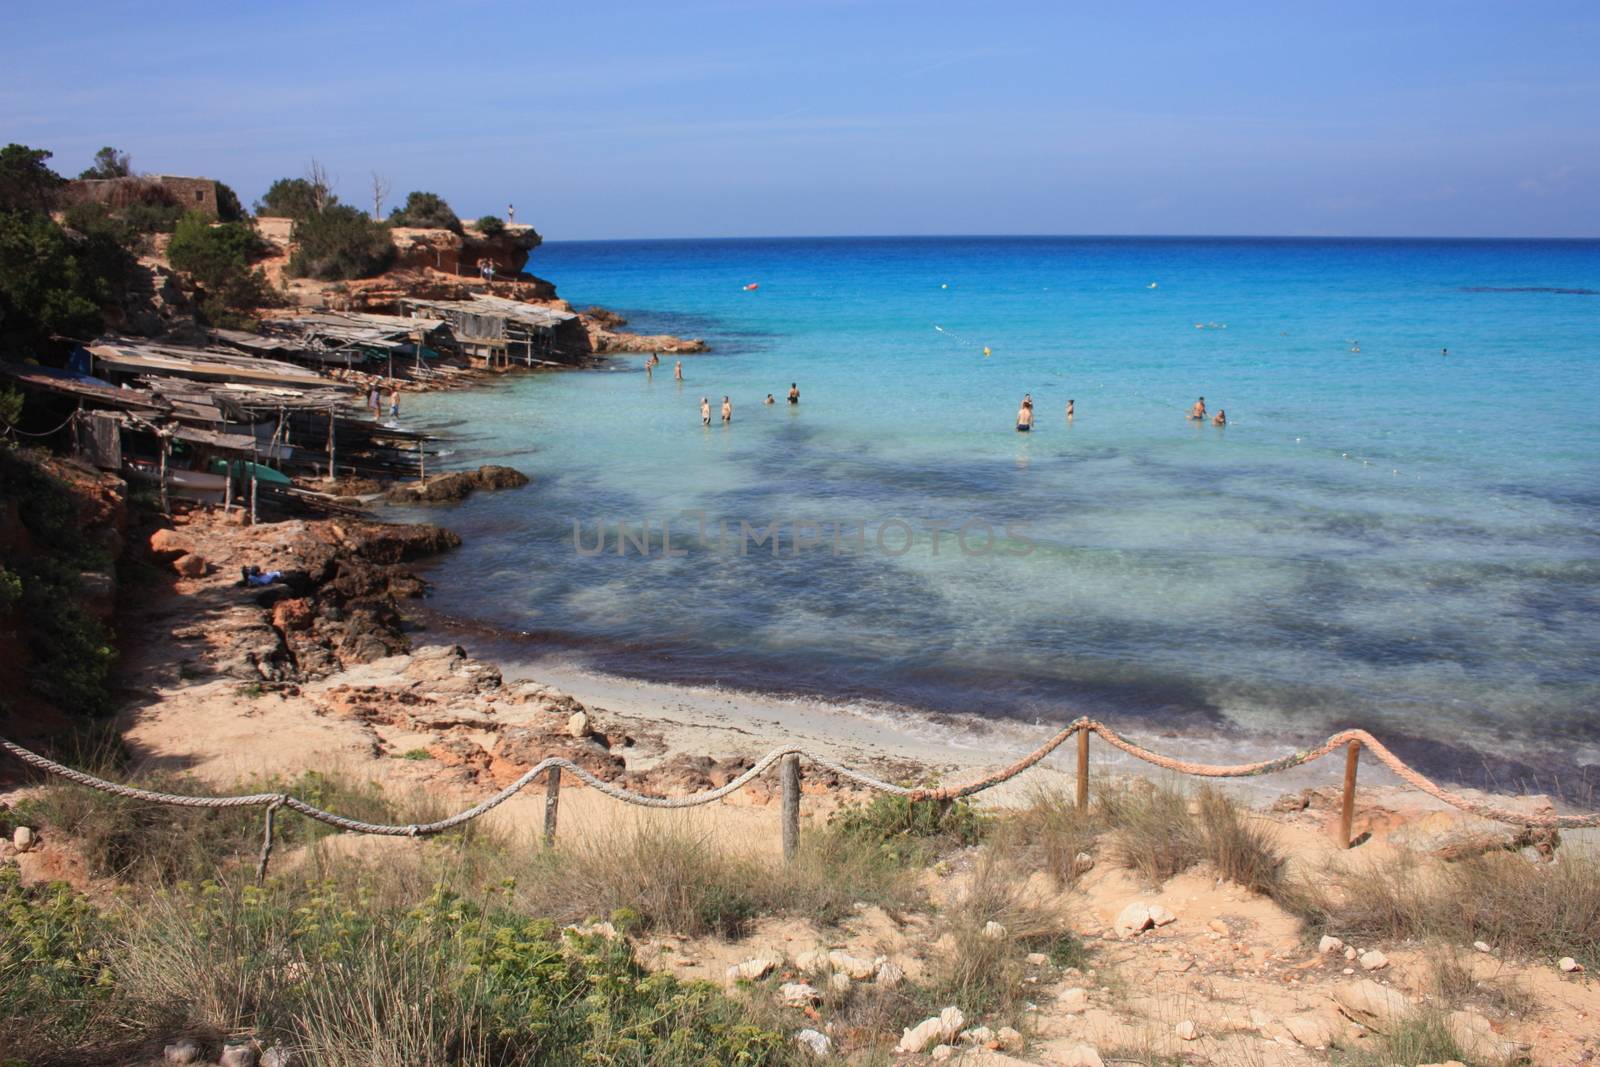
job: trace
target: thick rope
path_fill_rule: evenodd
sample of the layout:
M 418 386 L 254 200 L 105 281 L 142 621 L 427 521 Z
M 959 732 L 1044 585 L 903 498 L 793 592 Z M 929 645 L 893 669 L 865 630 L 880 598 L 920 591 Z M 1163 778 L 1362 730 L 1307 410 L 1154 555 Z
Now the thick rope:
M 744 772 L 718 788 L 672 798 L 643 794 L 606 781 L 568 759 L 553 756 L 540 761 L 507 786 L 476 805 L 436 822 L 399 825 L 371 823 L 328 812 L 286 793 L 263 793 L 229 796 L 199 796 L 165 793 L 114 783 L 63 765 L 0 737 L 0 746 L 26 764 L 68 780 L 125 798 L 170 805 L 207 808 L 268 807 L 263 844 L 262 867 L 271 850 L 273 811 L 282 806 L 324 824 L 355 833 L 394 836 L 427 836 L 444 832 L 479 818 L 513 797 L 541 776 L 556 770 L 568 772 L 603 794 L 624 803 L 659 809 L 683 809 L 713 803 L 734 793 L 762 775 L 786 755 L 793 754 L 864 788 L 917 800 L 947 801 L 970 796 L 1004 783 L 1031 769 L 1081 730 L 1098 734 L 1110 745 L 1146 763 L 1183 774 L 1217 778 L 1253 777 L 1280 772 L 1320 759 L 1354 741 L 1367 748 L 1406 783 L 1452 807 L 1486 819 L 1512 825 L 1562 829 L 1600 826 L 1600 813 L 1561 815 L 1546 811 L 1521 812 L 1469 799 L 1445 789 L 1404 762 L 1371 734 L 1358 728 L 1339 732 L 1315 747 L 1274 759 L 1239 765 L 1215 765 L 1189 762 L 1150 751 L 1130 741 L 1099 721 L 1081 717 L 1016 762 L 963 785 L 938 788 L 914 788 L 888 782 L 792 744 L 769 751 Z

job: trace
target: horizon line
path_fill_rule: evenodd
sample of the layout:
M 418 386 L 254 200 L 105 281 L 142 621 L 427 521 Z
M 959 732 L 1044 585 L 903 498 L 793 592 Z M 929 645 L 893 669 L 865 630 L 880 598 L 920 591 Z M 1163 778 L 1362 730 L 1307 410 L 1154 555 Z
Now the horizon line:
M 1581 236 L 1489 235 L 1383 235 L 1379 234 L 1323 235 L 1300 234 L 1142 234 L 1092 233 L 971 233 L 915 234 L 842 233 L 809 235 L 786 234 L 726 235 L 687 235 L 639 237 L 550 238 L 541 234 L 542 243 L 625 243 L 714 241 L 963 240 L 1105 240 L 1158 241 L 1162 240 L 1231 241 L 1267 240 L 1283 241 L 1492 242 L 1536 241 L 1543 242 L 1600 242 L 1600 234 Z

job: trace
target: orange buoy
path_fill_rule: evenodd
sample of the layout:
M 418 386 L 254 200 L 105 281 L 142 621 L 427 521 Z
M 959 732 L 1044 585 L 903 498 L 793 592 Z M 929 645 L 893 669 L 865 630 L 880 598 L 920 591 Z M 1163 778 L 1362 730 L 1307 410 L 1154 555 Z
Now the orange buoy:
M 753 291 L 758 289 L 760 286 L 756 283 L 750 283 L 743 286 L 743 291 Z

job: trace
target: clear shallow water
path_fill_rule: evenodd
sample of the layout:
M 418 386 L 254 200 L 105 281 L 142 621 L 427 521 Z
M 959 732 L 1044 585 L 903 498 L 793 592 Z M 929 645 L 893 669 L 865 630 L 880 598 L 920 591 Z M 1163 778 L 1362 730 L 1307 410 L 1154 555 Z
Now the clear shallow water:
M 1468 780 L 1528 778 L 1569 791 L 1600 759 L 1600 419 L 1600 295 L 1514 290 L 1600 289 L 1600 243 L 967 238 L 575 243 L 545 245 L 530 265 L 578 307 L 596 302 L 628 314 L 632 328 L 706 337 L 717 350 L 684 360 L 687 383 L 674 384 L 670 358 L 648 379 L 634 358 L 609 371 L 521 377 L 491 391 L 430 396 L 407 413 L 457 425 L 461 465 L 499 458 L 531 473 L 536 485 L 431 516 L 463 534 L 465 546 L 435 566 L 433 607 L 622 673 L 1058 722 L 1085 713 L 1155 727 L 1314 736 L 1342 723 L 1371 726 L 1434 769 Z M 698 399 L 734 401 L 733 425 L 700 426 Z M 1183 419 L 1199 394 L 1231 418 L 1225 430 Z M 1011 428 L 1024 391 L 1038 404 L 1033 434 Z M 795 546 L 795 521 L 820 523 L 821 544 Z M 649 519 L 648 555 L 633 540 L 617 553 L 619 522 L 637 538 Z M 740 528 L 759 536 L 777 519 L 779 555 Z M 675 557 L 664 557 L 660 520 L 670 520 Z M 791 380 L 803 390 L 797 409 L 782 403 Z

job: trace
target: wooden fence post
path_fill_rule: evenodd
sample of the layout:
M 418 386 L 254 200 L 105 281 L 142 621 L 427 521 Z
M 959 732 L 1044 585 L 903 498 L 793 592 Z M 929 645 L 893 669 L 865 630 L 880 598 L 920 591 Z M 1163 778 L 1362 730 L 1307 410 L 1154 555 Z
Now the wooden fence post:
M 783 757 L 781 765 L 782 811 L 782 839 L 783 855 L 786 862 L 792 862 L 798 849 L 801 779 L 799 758 L 797 754 L 791 753 Z
M 1076 798 L 1077 807 L 1082 811 L 1087 809 L 1088 803 L 1089 783 L 1088 778 L 1090 729 L 1085 725 L 1079 728 L 1078 735 Z
M 555 766 L 547 770 L 547 782 L 545 802 L 543 840 L 546 846 L 552 845 L 555 841 L 561 780 L 561 767 Z
M 1351 844 L 1358 765 L 1361 743 L 1353 740 L 1348 743 L 1343 792 L 1339 839 L 1342 848 L 1348 849 Z

